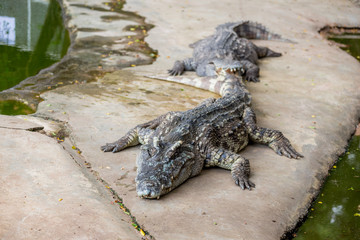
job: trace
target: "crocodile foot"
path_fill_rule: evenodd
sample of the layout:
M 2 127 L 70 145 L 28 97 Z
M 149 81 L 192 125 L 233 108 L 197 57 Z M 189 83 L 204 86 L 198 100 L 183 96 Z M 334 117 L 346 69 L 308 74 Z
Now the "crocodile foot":
M 298 159 L 303 157 L 303 155 L 299 154 L 292 146 L 289 140 L 281 134 L 281 137 L 274 141 L 269 144 L 269 147 L 273 149 L 278 155 L 283 156 L 283 155 L 289 158 L 293 158 Z
M 251 188 L 255 188 L 255 184 L 249 180 L 250 171 L 250 167 L 249 160 L 245 159 L 242 158 L 235 162 L 232 167 L 231 173 L 236 185 L 240 186 L 242 190 L 249 189 L 247 190 L 251 190 Z
M 111 152 L 115 153 L 120 151 L 125 148 L 124 144 L 120 144 L 119 142 L 116 142 L 112 143 L 106 143 L 106 145 L 102 146 L 101 145 L 101 150 L 105 152 Z
M 251 76 L 245 76 L 245 80 L 249 82 L 259 82 L 261 81 L 257 78 L 259 77 Z
M 180 61 L 176 61 L 174 64 L 173 68 L 169 70 L 168 71 L 169 74 L 173 76 L 181 75 L 185 70 L 185 68 L 184 63 Z

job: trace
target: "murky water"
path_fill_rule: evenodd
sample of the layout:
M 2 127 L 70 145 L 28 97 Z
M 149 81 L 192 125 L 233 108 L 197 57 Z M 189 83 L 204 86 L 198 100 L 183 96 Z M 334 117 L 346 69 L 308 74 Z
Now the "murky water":
M 0 91 L 13 87 L 28 77 L 35 75 L 42 69 L 48 67 L 62 58 L 66 54 L 70 41 L 68 34 L 63 25 L 60 6 L 56 0 L 2 0 L 0 3 Z M 12 103 L 15 112 L 19 112 L 19 104 L 15 101 L 8 101 L 4 102 L 0 102 L 0 114 L 6 114 L 10 111 Z M 29 112 L 25 110 L 24 114 Z
M 30 114 L 34 112 L 29 106 L 21 102 L 13 100 L 10 100 L 6 101 L 0 101 L 0 114 L 7 115 L 23 115 Z
M 329 39 L 338 43 L 342 44 L 341 48 L 350 54 L 359 61 L 360 61 L 360 34 L 346 34 L 337 36 L 335 35 L 330 37 Z
M 350 142 L 348 150 L 343 156 L 339 158 L 339 162 L 332 169 L 321 193 L 314 203 L 311 209 L 307 220 L 300 228 L 297 234 L 296 240 L 331 240 L 335 239 L 348 240 L 360 239 L 360 136 L 354 136 Z
M 307 219 L 297 232 L 295 240 L 349 240 L 360 239 L 360 136 L 354 136 L 349 143 L 348 150 L 339 160 L 332 169 L 328 178 L 325 183 L 322 191 L 319 196 L 313 204 Z M 360 35 L 354 34 L 346 34 L 328 38 L 343 45 L 340 47 L 360 61 Z

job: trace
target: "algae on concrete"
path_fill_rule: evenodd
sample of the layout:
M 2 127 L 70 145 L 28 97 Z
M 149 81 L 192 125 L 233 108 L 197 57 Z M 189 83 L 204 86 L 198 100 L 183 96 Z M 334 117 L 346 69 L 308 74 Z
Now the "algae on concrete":
M 146 23 L 144 18 L 135 13 L 123 10 L 119 1 L 113 1 L 105 3 L 100 3 L 94 0 L 74 3 L 66 1 L 60 1 L 66 28 L 70 33 L 71 45 L 65 56 L 58 62 L 36 74 L 34 66 L 34 60 L 43 57 L 43 47 L 49 44 L 49 39 L 42 36 L 51 33 L 56 33 L 55 23 L 62 19 L 55 18 L 56 14 L 54 13 L 57 1 L 51 1 L 47 17 L 45 26 L 35 47 L 35 52 L 31 57 L 26 70 L 32 74 L 24 75 L 22 81 L 18 84 L 9 89 L 0 92 L 0 101 L 12 100 L 22 102 L 35 110 L 38 104 L 42 99 L 38 97 L 42 92 L 46 91 L 67 85 L 96 81 L 101 76 L 107 72 L 111 72 L 126 67 L 150 64 L 156 59 L 157 54 L 156 50 L 151 49 L 144 40 L 153 25 Z

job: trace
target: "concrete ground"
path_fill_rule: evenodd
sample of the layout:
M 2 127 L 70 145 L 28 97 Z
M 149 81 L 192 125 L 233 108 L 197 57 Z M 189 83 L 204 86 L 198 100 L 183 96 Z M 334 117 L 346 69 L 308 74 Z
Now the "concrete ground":
M 145 17 L 146 22 L 155 25 L 146 39 L 151 48 L 158 50 L 159 58 L 151 65 L 133 67 L 107 74 L 96 82 L 70 85 L 46 92 L 40 96 L 44 99 L 34 116 L 0 117 L 0 182 L 0 239 L 139 239 L 143 238 L 168 239 L 280 239 L 284 233 L 293 229 L 301 217 L 305 215 L 329 169 L 343 151 L 360 118 L 360 65 L 355 59 L 319 35 L 317 31 L 325 25 L 360 26 L 360 8 L 350 1 L 339 0 L 299 1 L 228 1 L 170 1 L 160 0 L 148 1 L 128 0 L 124 8 Z M 189 44 L 211 34 L 219 23 L 246 19 L 260 22 L 276 33 L 297 42 L 293 44 L 273 41 L 255 41 L 259 44 L 283 53 L 282 57 L 261 60 L 259 65 L 261 70 L 260 83 L 248 83 L 259 125 L 282 131 L 305 158 L 293 160 L 278 156 L 269 148 L 256 144 L 248 146 L 242 154 L 250 160 L 252 171 L 251 180 L 257 184 L 253 191 L 242 191 L 234 184 L 229 171 L 217 168 L 204 170 L 200 176 L 191 179 L 159 200 L 144 200 L 136 196 L 134 179 L 136 172 L 135 160 L 139 149 L 135 147 L 116 154 L 100 152 L 100 146 L 119 138 L 135 125 L 149 120 L 169 111 L 190 109 L 205 99 L 217 95 L 191 87 L 143 77 L 147 75 L 164 75 L 174 61 L 191 56 Z M 108 26 L 94 0 L 65 1 L 70 26 L 77 27 L 90 25 L 106 29 L 103 34 L 114 38 L 131 33 L 118 28 L 114 21 Z M 90 33 L 78 32 L 75 42 L 88 37 Z M 79 4 L 86 4 L 86 14 L 82 14 L 85 8 L 79 8 Z M 117 202 L 122 201 L 128 210 Z M 133 223 L 140 231 L 133 230 Z M 97 31 L 93 35 L 102 35 Z

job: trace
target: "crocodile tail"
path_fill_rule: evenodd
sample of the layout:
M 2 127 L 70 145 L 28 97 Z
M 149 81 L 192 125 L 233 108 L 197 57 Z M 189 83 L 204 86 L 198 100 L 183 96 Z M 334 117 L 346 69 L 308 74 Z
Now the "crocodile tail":
M 224 24 L 228 29 L 232 29 L 240 38 L 254 39 L 269 40 L 274 40 L 293 43 L 295 42 L 284 38 L 280 35 L 275 33 L 270 32 L 266 27 L 259 23 L 250 21 L 242 21 L 244 22 L 230 23 Z
M 220 95 L 223 97 L 230 94 L 231 95 L 236 94 L 241 95 L 245 98 L 243 100 L 248 106 L 251 102 L 251 94 L 246 88 L 242 81 L 241 77 L 236 76 L 231 74 L 227 74 L 226 76 L 215 76 L 197 77 L 193 78 L 184 76 L 170 76 L 166 75 L 166 76 L 161 75 L 153 76 L 147 76 L 145 77 L 156 79 L 163 80 L 171 82 L 174 82 L 194 87 L 212 92 Z
M 199 77 L 191 78 L 184 76 L 167 76 L 158 75 L 156 76 L 145 76 L 147 77 L 155 79 L 166 80 L 164 81 L 174 82 L 190 86 L 209 91 L 215 93 L 220 94 L 221 89 L 224 83 L 222 79 L 215 76 L 209 77 L 210 76 L 204 77 Z

